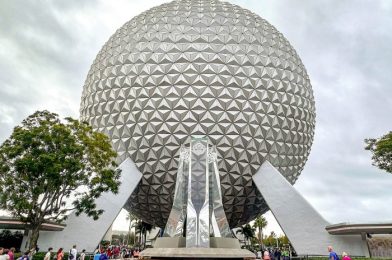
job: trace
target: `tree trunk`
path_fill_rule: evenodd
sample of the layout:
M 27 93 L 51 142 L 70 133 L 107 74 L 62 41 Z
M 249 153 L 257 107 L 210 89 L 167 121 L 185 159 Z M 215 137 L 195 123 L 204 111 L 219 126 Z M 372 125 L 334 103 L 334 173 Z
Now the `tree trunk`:
M 261 249 L 264 249 L 263 237 L 262 228 L 259 228 L 259 236 L 261 237 L 260 240 Z
M 129 245 L 130 244 L 131 232 L 131 226 L 129 226 L 128 234 L 127 239 L 127 243 L 125 244 Z
M 32 225 L 31 230 L 31 236 L 29 242 L 29 249 L 31 249 L 36 248 L 39 236 L 39 229 L 40 225 Z

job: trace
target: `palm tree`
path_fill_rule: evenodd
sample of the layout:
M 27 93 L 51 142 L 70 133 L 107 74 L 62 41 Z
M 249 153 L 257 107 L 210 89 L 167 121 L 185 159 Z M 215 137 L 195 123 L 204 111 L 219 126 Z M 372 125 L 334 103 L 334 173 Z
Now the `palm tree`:
M 126 219 L 130 221 L 129 224 L 128 236 L 127 240 L 127 244 L 131 244 L 128 242 L 130 242 L 131 234 L 131 230 L 133 226 L 132 223 L 133 221 L 137 221 L 138 219 L 135 215 L 130 212 L 128 212 Z M 135 242 L 134 240 L 132 244 L 136 243 Z
M 146 237 L 148 231 L 149 233 L 152 229 L 153 227 L 154 226 L 146 222 L 142 221 L 141 225 L 143 237 L 144 237 L 143 242 L 143 248 L 145 248 L 146 244 Z
M 139 245 L 140 246 L 142 242 L 141 239 L 142 241 L 142 233 L 143 229 L 142 224 L 142 220 L 138 219 L 137 220 L 137 221 L 131 226 L 135 228 L 135 240 L 137 236 L 138 236 L 138 240 L 137 242 Z M 139 235 L 137 235 L 138 233 Z M 135 242 L 136 244 L 136 241 Z
M 133 227 L 135 227 L 135 234 L 139 233 L 139 238 L 138 243 L 140 247 L 142 244 L 144 249 L 146 245 L 146 238 L 147 232 L 150 232 L 154 226 L 150 224 L 139 219 L 137 219 L 137 223 L 136 221 L 132 226 Z
M 245 242 L 245 246 L 247 241 L 248 242 L 250 239 L 255 237 L 255 229 L 253 228 L 248 224 L 247 224 L 243 226 L 238 230 L 237 229 L 236 233 L 240 233 L 244 236 Z
M 275 241 L 277 244 L 276 245 L 278 248 L 278 241 L 277 243 L 278 240 L 275 232 L 273 231 L 271 231 L 270 236 L 272 240 L 271 243 L 272 241 L 272 245 Z
M 263 238 L 263 230 L 267 225 L 268 223 L 265 217 L 261 215 L 262 216 L 257 217 L 254 222 L 253 227 L 258 229 L 258 237 L 259 243 L 262 249 L 263 247 L 264 249 Z

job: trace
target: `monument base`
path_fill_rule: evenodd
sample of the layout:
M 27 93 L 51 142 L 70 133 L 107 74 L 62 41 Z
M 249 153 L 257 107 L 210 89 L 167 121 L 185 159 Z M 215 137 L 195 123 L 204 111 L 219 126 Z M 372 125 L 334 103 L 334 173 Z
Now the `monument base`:
M 252 260 L 256 258 L 255 254 L 247 250 L 243 249 L 219 248 L 148 248 L 140 253 L 139 259 L 204 259 L 233 259 Z
M 185 248 L 186 246 L 186 238 L 184 237 L 158 237 L 154 245 L 154 248 Z M 210 237 L 210 248 L 222 248 L 239 249 L 241 248 L 238 239 L 234 238 L 211 237 Z

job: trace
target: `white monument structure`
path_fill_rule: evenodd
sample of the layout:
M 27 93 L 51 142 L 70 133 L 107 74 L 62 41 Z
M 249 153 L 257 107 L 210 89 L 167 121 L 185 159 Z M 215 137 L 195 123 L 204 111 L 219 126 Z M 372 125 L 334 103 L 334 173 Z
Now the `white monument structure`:
M 305 68 L 296 52 L 283 35 L 264 19 L 241 7 L 217 0 L 180 0 L 157 6 L 135 17 L 118 29 L 104 45 L 92 65 L 83 88 L 80 112 L 82 120 L 86 120 L 97 130 L 109 136 L 118 155 L 118 162 L 123 171 L 119 197 L 101 197 L 97 205 L 104 205 L 105 213 L 98 222 L 85 218 L 71 218 L 63 232 L 41 234 L 39 247 L 53 247 L 66 246 L 64 242 L 92 251 L 111 225 L 121 208 L 129 210 L 148 223 L 164 228 L 167 237 L 181 237 L 186 229 L 186 247 L 212 247 L 209 238 L 211 233 L 216 237 L 230 237 L 230 229 L 244 224 L 271 209 L 298 254 L 327 254 L 326 247 L 331 244 L 338 250 L 347 250 L 353 255 L 367 255 L 360 235 L 333 236 L 324 229 L 328 224 L 302 197 L 292 186 L 300 175 L 309 154 L 315 128 L 315 106 L 311 84 Z M 186 149 L 192 145 L 192 136 L 206 136 L 200 142 L 204 149 L 214 149 L 215 155 Z M 185 160 L 186 156 L 205 157 L 187 173 L 192 162 Z M 210 191 L 209 185 L 218 188 Z

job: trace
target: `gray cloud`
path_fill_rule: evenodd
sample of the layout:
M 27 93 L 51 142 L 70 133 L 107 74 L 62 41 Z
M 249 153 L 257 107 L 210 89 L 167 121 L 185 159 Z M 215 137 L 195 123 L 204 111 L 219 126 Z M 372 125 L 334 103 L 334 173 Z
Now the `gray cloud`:
M 251 10 L 266 19 L 285 35 L 297 51 L 308 71 L 313 86 L 316 102 L 317 118 L 315 139 L 308 162 L 295 187 L 331 222 L 354 221 L 382 221 L 391 220 L 392 208 L 387 206 L 392 204 L 392 176 L 384 173 L 371 165 L 370 154 L 364 150 L 363 138 L 376 137 L 392 130 L 392 16 L 392 2 L 368 0 L 334 1 L 327 0 L 315 1 L 284 0 L 278 1 L 234 0 L 230 1 Z M 38 109 L 48 109 L 64 116 L 78 116 L 79 102 L 83 83 L 88 70 L 100 48 L 115 30 L 138 13 L 165 1 L 153 0 L 139 2 L 122 0 L 114 2 L 104 1 L 16 1 L 1 1 L 0 9 L 0 142 L 10 135 L 12 128 L 28 115 Z

